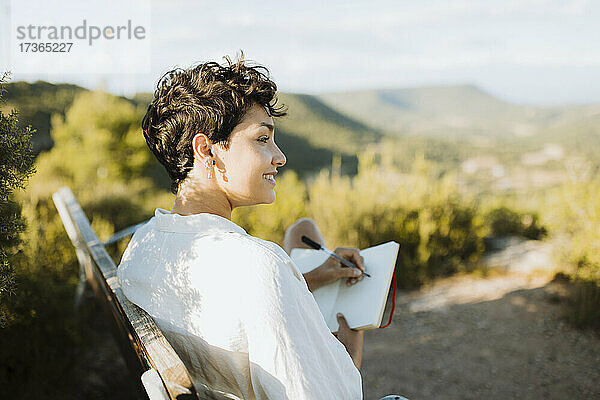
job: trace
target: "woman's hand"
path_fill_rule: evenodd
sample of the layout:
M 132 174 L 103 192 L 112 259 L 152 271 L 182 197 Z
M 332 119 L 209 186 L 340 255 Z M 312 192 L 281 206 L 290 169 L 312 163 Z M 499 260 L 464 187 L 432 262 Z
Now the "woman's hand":
M 350 286 L 363 279 L 362 271 L 364 271 L 364 259 L 359 253 L 359 249 L 353 248 L 338 247 L 333 251 L 339 256 L 357 265 L 359 269 L 347 267 L 333 257 L 329 257 L 322 265 L 311 271 L 303 275 L 311 292 L 322 286 L 332 283 L 341 278 L 347 278 L 346 285 Z
M 364 330 L 357 331 L 349 328 L 344 316 L 338 312 L 337 317 L 339 328 L 337 334 L 334 334 L 337 338 L 345 347 L 352 359 L 357 369 L 360 369 L 362 358 L 364 338 Z

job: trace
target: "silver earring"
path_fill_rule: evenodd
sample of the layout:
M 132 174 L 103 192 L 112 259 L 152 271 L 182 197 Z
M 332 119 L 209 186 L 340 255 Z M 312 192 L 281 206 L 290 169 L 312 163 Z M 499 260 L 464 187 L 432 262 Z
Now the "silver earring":
M 207 177 L 208 175 L 208 179 L 213 179 L 214 176 L 212 168 L 216 163 L 215 164 L 215 160 L 212 160 L 212 164 L 210 160 L 207 160 L 206 165 L 208 172 Z

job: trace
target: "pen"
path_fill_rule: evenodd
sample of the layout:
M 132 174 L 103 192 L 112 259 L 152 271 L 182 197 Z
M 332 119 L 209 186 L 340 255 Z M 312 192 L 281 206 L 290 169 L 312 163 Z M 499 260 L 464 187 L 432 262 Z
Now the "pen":
M 320 250 L 324 251 L 341 262 L 343 264 L 348 267 L 353 268 L 359 268 L 349 261 L 337 255 L 337 254 L 316 242 L 304 235 L 301 238 L 302 242 L 308 245 L 312 248 L 316 250 Z M 368 277 L 371 275 L 363 271 L 362 274 Z

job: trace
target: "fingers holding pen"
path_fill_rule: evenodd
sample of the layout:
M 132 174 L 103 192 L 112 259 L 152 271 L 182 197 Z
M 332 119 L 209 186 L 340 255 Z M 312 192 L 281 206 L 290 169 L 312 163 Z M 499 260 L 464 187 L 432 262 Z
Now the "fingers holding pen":
M 338 247 L 332 252 L 335 256 L 328 257 L 322 265 L 307 273 L 303 274 L 309 289 L 312 292 L 320 287 L 330 284 L 340 279 L 346 279 L 346 286 L 351 286 L 363 279 L 363 273 L 365 270 L 364 259 L 356 248 Z M 348 267 L 340 261 L 340 258 L 357 266 L 355 267 Z M 330 252 L 330 250 L 325 251 Z
M 341 257 L 349 261 L 358 267 L 356 268 L 349 268 L 344 265 L 340 263 L 339 268 L 340 277 L 347 277 L 346 286 L 352 286 L 364 278 L 363 272 L 365 271 L 364 261 L 364 257 L 361 256 L 359 252 L 360 250 L 356 248 L 337 247 L 334 252 Z
M 361 271 L 365 272 L 364 262 L 364 258 L 360 254 L 360 250 L 356 248 L 337 247 L 334 252 L 341 257 L 351 262 L 358 267 Z

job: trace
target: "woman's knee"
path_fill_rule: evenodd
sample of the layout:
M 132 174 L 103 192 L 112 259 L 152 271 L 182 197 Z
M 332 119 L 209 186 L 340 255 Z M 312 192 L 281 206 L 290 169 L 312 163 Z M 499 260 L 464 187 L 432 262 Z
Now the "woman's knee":
M 294 229 L 305 230 L 309 230 L 315 228 L 317 228 L 317 225 L 315 221 L 310 218 L 304 217 L 302 217 L 295 221 L 288 229 L 289 230 Z
M 310 237 L 314 240 L 318 241 L 325 245 L 323 237 L 315 221 L 309 218 L 303 217 L 294 222 L 286 231 L 284 237 L 284 249 L 289 255 L 292 248 L 297 247 L 301 248 L 308 247 L 307 245 L 301 242 L 301 236 L 305 235 Z

